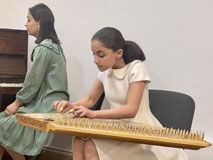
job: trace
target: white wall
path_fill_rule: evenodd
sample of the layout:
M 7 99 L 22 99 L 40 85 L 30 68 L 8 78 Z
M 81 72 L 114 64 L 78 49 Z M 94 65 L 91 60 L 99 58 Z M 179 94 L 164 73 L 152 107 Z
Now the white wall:
M 0 28 L 4 28 L 25 29 L 24 25 L 26 21 L 27 8 L 39 2 L 44 2 L 51 8 L 54 13 L 56 21 L 56 30 L 63 44 L 64 51 L 67 58 L 67 67 L 69 79 L 69 90 L 71 97 L 71 101 L 75 101 L 88 93 L 96 77 L 98 71 L 93 63 L 93 57 L 90 48 L 90 39 L 95 32 L 105 26 L 112 26 L 118 28 L 123 34 L 126 39 L 134 40 L 141 46 L 146 55 L 147 59 L 146 64 L 150 74 L 152 81 L 149 88 L 161 89 L 165 89 L 182 92 L 190 95 L 194 98 L 196 105 L 196 109 L 192 129 L 205 131 L 207 140 L 213 141 L 213 127 L 211 123 L 213 122 L 213 109 L 212 104 L 213 92 L 213 76 L 212 71 L 213 65 L 212 61 L 213 57 L 213 29 L 213 23 L 212 19 L 213 11 L 213 0 L 113 0 L 42 0 L 0 0 Z M 59 147 L 69 148 L 70 144 L 65 140 L 71 137 L 59 136 L 52 136 L 47 145 L 59 145 Z M 205 151 L 186 151 L 194 160 L 201 155 L 207 159 L 211 157 L 212 149 Z M 34 38 L 30 38 L 29 43 L 29 55 L 34 45 Z M 64 144 L 61 146 L 56 142 L 60 142 L 64 140 Z

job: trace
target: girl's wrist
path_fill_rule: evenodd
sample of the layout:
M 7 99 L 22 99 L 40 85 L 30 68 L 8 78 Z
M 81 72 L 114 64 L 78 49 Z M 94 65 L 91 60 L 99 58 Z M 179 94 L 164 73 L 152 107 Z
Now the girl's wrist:
M 19 107 L 23 104 L 20 102 L 16 99 L 14 102 L 17 107 Z
M 92 119 L 97 118 L 97 111 L 91 111 L 92 113 L 92 118 L 94 118 Z

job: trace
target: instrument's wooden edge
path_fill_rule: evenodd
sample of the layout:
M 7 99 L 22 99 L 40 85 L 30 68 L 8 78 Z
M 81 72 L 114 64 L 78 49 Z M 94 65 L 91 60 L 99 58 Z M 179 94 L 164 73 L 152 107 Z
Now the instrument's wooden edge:
M 164 137 L 159 137 L 151 135 L 139 135 L 128 133 L 112 132 L 97 130 L 76 128 L 74 127 L 67 127 L 65 126 L 61 127 L 56 125 L 50 122 L 49 127 L 49 133 L 62 134 L 70 135 L 75 136 L 82 136 L 94 138 L 100 138 L 112 140 L 117 140 L 130 142 L 137 143 L 149 144 L 154 145 L 171 147 L 189 149 L 196 150 L 210 146 L 211 144 L 205 141 L 196 141 L 183 139 L 179 139 Z M 72 129 L 72 130 L 69 129 L 73 128 Z
M 49 128 L 48 125 L 49 125 L 48 121 L 43 120 L 39 119 L 37 119 L 35 120 L 34 118 L 22 115 L 23 114 L 16 114 L 17 123 L 20 125 L 30 128 L 44 132 L 48 133 L 49 132 Z
M 29 116 L 19 115 L 17 113 L 16 117 L 18 121 L 18 124 L 37 130 L 38 130 L 49 133 L 60 134 L 64 134 L 74 136 L 79 136 L 95 138 L 100 138 L 112 140 L 117 140 L 131 142 L 136 143 L 140 143 L 154 145 L 170 147 L 189 149 L 196 150 L 207 147 L 211 146 L 211 144 L 205 141 L 192 140 L 184 139 L 179 139 L 166 137 L 162 137 L 150 135 L 141 135 L 128 133 L 107 131 L 91 129 L 79 128 L 67 126 L 59 126 L 55 124 L 50 121 L 48 121 L 40 119 L 36 119 Z

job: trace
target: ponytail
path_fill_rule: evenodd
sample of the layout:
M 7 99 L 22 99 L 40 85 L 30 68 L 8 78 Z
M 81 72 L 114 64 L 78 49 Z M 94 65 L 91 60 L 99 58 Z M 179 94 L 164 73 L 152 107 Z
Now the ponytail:
M 142 50 L 139 46 L 139 45 L 132 41 L 125 41 L 124 51 L 123 53 L 123 57 L 125 64 L 127 64 L 135 60 L 139 60 L 143 61 L 145 60 L 145 56 Z

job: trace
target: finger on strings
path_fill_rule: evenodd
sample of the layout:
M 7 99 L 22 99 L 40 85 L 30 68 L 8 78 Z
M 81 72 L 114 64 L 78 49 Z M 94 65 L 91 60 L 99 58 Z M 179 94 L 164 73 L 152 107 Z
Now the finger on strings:
M 61 113 L 64 109 L 64 106 L 62 102 L 59 102 L 57 105 L 57 112 Z
M 57 104 L 58 106 L 59 101 L 56 101 L 52 103 L 52 105 L 56 110 L 57 108 Z
M 66 114 L 74 114 L 75 112 L 73 108 L 71 109 L 69 109 L 69 110 L 64 113 Z
M 56 102 L 53 102 L 52 106 L 55 107 L 53 108 L 57 110 L 58 101 L 54 101 Z
M 61 113 L 64 109 L 62 105 L 61 104 L 58 108 L 58 112 L 60 112 Z
M 55 109 L 55 103 L 57 102 L 53 102 L 52 105 Z
M 60 106 L 63 108 L 61 112 L 63 113 L 61 114 L 64 114 L 68 112 L 70 111 L 68 110 L 72 109 L 70 107 Z
M 86 113 L 85 115 L 85 112 L 81 112 L 83 113 L 80 113 L 79 117 L 85 117 Z
M 81 116 L 84 112 L 84 110 L 80 109 L 78 110 L 76 110 L 75 113 L 81 117 Z

